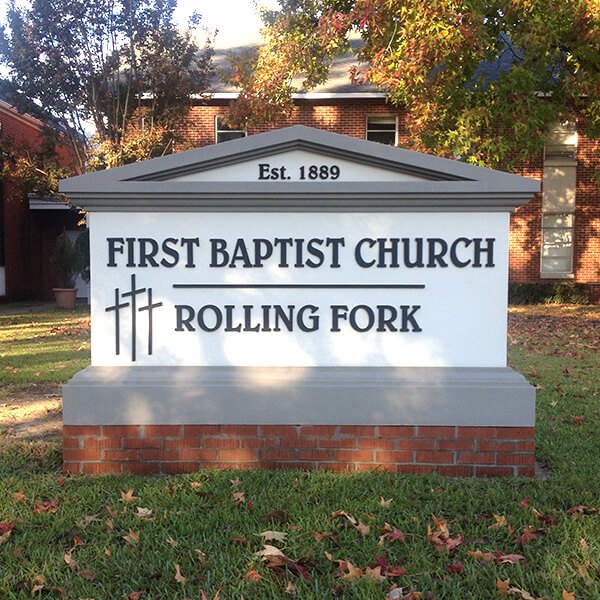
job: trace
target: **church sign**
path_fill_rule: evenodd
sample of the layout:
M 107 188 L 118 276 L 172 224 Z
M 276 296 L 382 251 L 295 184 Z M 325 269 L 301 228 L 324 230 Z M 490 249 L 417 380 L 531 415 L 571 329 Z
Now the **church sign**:
M 178 472 L 205 465 L 326 466 L 355 470 L 377 466 L 410 472 L 436 471 L 461 474 L 522 473 L 532 471 L 534 392 L 524 379 L 505 365 L 509 212 L 530 199 L 539 183 L 524 178 L 302 127 L 294 127 L 63 181 L 60 189 L 89 213 L 92 286 L 92 366 L 75 376 L 63 391 L 67 470 L 138 470 L 144 472 Z M 482 464 L 469 462 L 468 452 L 444 450 L 452 440 L 481 433 L 486 438 L 472 443 L 471 458 L 480 460 L 485 440 L 509 439 L 506 453 L 489 451 Z M 105 443 L 121 446 L 85 453 L 86 431 Z M 426 455 L 405 449 L 435 433 Z M 284 447 L 291 435 L 299 440 L 297 447 Z M 395 462 L 387 461 L 390 448 L 396 451 Z M 154 453 L 143 452 L 148 443 L 154 444 Z M 178 453 L 168 444 L 179 439 Z

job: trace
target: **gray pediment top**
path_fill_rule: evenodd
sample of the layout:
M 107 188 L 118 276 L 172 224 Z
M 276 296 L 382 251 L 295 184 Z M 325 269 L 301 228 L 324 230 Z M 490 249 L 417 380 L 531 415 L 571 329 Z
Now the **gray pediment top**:
M 73 203 L 90 211 L 394 211 L 420 210 L 451 211 L 508 211 L 526 203 L 541 186 L 538 181 L 518 176 L 302 126 L 294 126 L 112 169 L 78 176 L 62 181 L 59 188 Z M 325 166 L 320 176 L 312 177 L 318 171 L 308 171 L 313 164 Z M 287 171 L 281 171 L 281 165 L 286 165 Z

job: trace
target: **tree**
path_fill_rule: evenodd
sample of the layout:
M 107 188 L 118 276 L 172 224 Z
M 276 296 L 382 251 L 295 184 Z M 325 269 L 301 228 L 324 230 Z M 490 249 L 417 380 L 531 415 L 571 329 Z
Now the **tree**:
M 350 50 L 349 37 L 357 34 L 362 41 L 355 52 L 359 66 L 350 74 L 357 84 L 369 82 L 384 90 L 390 102 L 406 110 L 406 126 L 414 149 L 462 159 L 472 163 L 489 166 L 508 165 L 540 152 L 550 125 L 575 113 L 580 117 L 580 130 L 591 138 L 600 137 L 600 5 L 597 0 L 493 0 L 392 0 L 280 0 L 280 11 L 263 12 L 266 44 L 256 50 L 255 57 L 233 58 L 229 80 L 241 88 L 240 96 L 232 105 L 231 122 L 247 127 L 285 117 L 291 112 L 296 80 L 306 91 L 327 80 L 331 59 Z
M 177 0 L 32 0 L 27 6 L 19 7 L 11 1 L 0 47 L 0 52 L 17 92 L 10 99 L 21 110 L 43 109 L 62 130 L 74 153 L 79 155 L 78 169 L 111 167 L 161 155 L 172 150 L 176 141 L 175 124 L 189 109 L 192 95 L 201 93 L 207 86 L 211 73 L 210 66 L 211 52 L 208 39 L 202 50 L 195 40 L 195 29 L 199 24 L 199 16 L 195 17 L 186 31 L 179 30 L 173 20 Z M 97 135 L 91 141 L 86 133 L 86 122 L 92 122 Z

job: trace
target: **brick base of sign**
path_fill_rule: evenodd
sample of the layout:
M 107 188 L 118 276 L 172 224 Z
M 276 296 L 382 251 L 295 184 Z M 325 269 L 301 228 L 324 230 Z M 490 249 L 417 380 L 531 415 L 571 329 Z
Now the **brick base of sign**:
M 316 425 L 63 425 L 63 469 L 71 473 L 122 473 L 167 474 L 195 472 L 203 468 L 277 469 L 322 469 L 353 472 L 369 470 L 422 474 L 436 472 L 443 475 L 464 476 L 535 476 L 534 427 Z

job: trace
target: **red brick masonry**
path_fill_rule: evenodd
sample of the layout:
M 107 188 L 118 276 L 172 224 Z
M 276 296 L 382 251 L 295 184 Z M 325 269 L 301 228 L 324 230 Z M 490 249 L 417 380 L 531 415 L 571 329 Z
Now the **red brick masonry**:
M 279 468 L 322 469 L 353 472 L 373 469 L 394 472 L 423 474 L 437 472 L 443 475 L 464 476 L 531 476 L 535 475 L 534 458 L 534 428 L 522 427 L 402 426 L 290 425 L 64 425 L 63 430 L 63 468 L 68 473 L 129 473 L 166 474 L 195 472 L 202 468 L 274 469 Z

